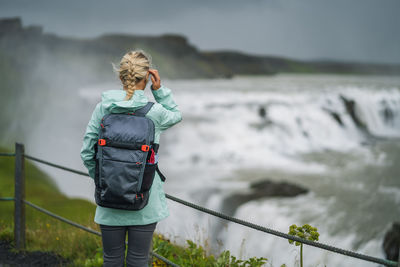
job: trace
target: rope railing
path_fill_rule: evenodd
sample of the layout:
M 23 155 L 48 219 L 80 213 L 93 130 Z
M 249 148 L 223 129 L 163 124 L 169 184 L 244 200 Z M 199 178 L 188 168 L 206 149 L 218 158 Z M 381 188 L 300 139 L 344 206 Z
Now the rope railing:
M 168 194 L 165 194 L 167 198 L 178 203 L 225 220 L 250 228 L 270 234 L 283 238 L 300 242 L 301 243 L 336 253 L 366 261 L 382 264 L 386 266 L 391 266 L 393 267 L 400 266 L 400 260 L 397 262 L 392 261 L 358 253 L 352 251 L 339 248 L 319 242 L 311 241 L 294 236 L 269 228 L 259 225 L 224 214 L 198 205 L 181 199 Z M 25 154 L 24 156 L 29 159 L 57 168 L 72 172 L 78 174 L 89 177 L 88 173 L 83 172 L 70 168 L 47 161 Z
M 34 208 L 48 215 L 64 222 L 81 229 L 88 232 L 96 235 L 101 236 L 101 233 L 97 231 L 91 229 L 75 222 L 58 215 L 47 210 L 37 205 L 36 205 L 29 201 L 24 200 L 25 203 Z M 154 252 L 151 252 L 152 256 L 153 256 L 161 260 L 170 265 L 175 267 L 179 267 L 179 265 L 177 265 L 164 257 Z
M 0 152 L 0 156 L 15 156 L 15 153 L 8 153 Z
M 101 237 L 101 233 L 97 231 L 91 229 L 75 222 L 63 217 L 56 214 L 37 205 L 29 201 L 25 200 L 23 200 L 26 204 L 45 214 L 64 222 L 73 226 L 79 228 L 92 234 L 94 234 Z M 174 267 L 180 267 L 180 266 L 172 262 L 166 258 L 154 252 L 150 252 L 151 255 Z M 1 196 L 0 201 L 11 201 L 15 199 L 12 197 L 2 197 Z
M 50 216 L 66 223 L 95 235 L 101 236 L 101 233 L 70 220 L 51 212 L 27 200 L 23 200 L 24 203 Z M 61 169 L 81 175 L 86 176 L 90 176 L 86 173 L 63 166 L 46 161 L 42 160 L 41 159 L 24 154 L 24 157 L 53 167 Z M 152 251 L 149 253 L 154 257 L 159 259 L 170 266 L 177 267 L 181 267 L 164 257 Z M 13 197 L 0 197 L 0 201 L 12 201 L 16 199 Z M 0 153 L 0 156 L 15 156 L 15 153 Z
M 35 161 L 51 166 L 57 168 L 67 171 L 77 174 L 85 176 L 89 176 L 88 173 L 87 173 L 77 170 L 60 165 L 34 157 L 26 154 L 24 156 L 29 159 Z
M 367 261 L 378 263 L 389 266 L 397 266 L 397 263 L 391 261 L 357 253 L 352 251 L 339 248 L 333 246 L 318 242 L 308 240 L 304 239 L 281 232 L 262 226 L 243 220 L 233 217 L 224 214 L 213 210 L 208 209 L 203 207 L 183 200 L 170 195 L 166 194 L 166 197 L 172 200 L 181 204 L 225 220 L 244 226 L 263 232 L 277 236 L 285 239 L 297 241 L 302 243 L 308 245 L 340 254 L 356 258 Z
M 151 255 L 159 259 L 165 263 L 166 263 L 171 266 L 176 267 L 180 267 L 180 266 L 172 262 L 166 258 L 154 252 L 151 252 Z
M 47 210 L 29 201 L 25 200 L 24 201 L 25 203 L 30 206 L 36 209 L 41 212 L 46 214 L 52 217 L 64 222 L 73 226 L 81 229 L 90 233 L 101 236 L 101 235 L 102 234 L 97 231 L 93 230 L 75 222 L 58 215 Z
M 12 197 L 0 197 L 0 201 L 12 201 L 15 199 Z

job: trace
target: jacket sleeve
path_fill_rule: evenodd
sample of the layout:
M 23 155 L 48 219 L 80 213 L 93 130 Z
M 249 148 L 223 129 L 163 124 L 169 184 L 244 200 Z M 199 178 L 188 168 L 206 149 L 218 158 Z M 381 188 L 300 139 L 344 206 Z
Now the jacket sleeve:
M 102 117 L 101 110 L 101 103 L 98 103 L 95 108 L 93 112 L 90 120 L 87 126 L 85 134 L 83 138 L 83 144 L 80 153 L 81 158 L 85 166 L 88 170 L 90 177 L 94 179 L 95 173 L 95 153 L 94 146 L 98 139 L 98 135 L 100 126 L 100 122 Z
M 157 111 L 158 116 L 156 116 L 156 126 L 161 130 L 165 130 L 171 127 L 181 121 L 182 119 L 181 113 L 177 105 L 173 99 L 172 93 L 170 89 L 162 85 L 158 90 L 152 90 L 153 95 L 155 99 L 159 105 L 156 105 Z

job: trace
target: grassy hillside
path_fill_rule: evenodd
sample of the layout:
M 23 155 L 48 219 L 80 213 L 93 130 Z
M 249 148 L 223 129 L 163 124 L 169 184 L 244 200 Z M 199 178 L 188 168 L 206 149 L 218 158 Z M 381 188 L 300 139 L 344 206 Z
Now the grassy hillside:
M 74 263 L 70 266 L 102 266 L 102 246 L 101 237 L 94 235 L 53 218 L 38 211 L 26 204 L 26 250 L 31 251 L 51 251 L 69 259 Z M 66 197 L 59 190 L 51 178 L 34 166 L 30 160 L 25 160 L 26 188 L 26 199 L 31 202 L 59 215 L 97 231 L 101 231 L 99 227 L 93 220 L 96 206 L 87 200 Z M 155 252 L 182 266 L 213 266 L 217 267 L 236 266 L 263 266 L 267 259 L 261 258 L 252 258 L 245 261 L 238 260 L 227 251 L 217 256 L 211 255 L 202 247 L 188 240 L 186 247 L 174 245 L 159 234 L 155 234 L 153 238 L 153 248 Z M 0 157 L 0 197 L 14 197 L 14 157 Z M 13 241 L 13 223 L 14 201 L 0 201 L 0 240 Z M 154 266 L 166 266 L 159 260 L 154 262 Z M 0 152 L 13 152 L 12 150 L 0 147 Z
M 94 256 L 97 248 L 101 246 L 101 238 L 57 220 L 38 211 L 26 204 L 26 247 L 28 251 L 40 250 L 41 251 L 52 251 L 61 255 L 66 258 L 75 259 L 78 264 L 87 259 Z M 25 161 L 26 173 L 26 199 L 31 202 L 62 216 L 89 227 L 90 228 L 99 231 L 99 227 L 93 220 L 95 209 L 95 205 L 85 200 L 81 199 L 69 198 L 61 194 L 57 187 L 48 176 L 37 168 L 28 160 Z M 0 157 L 0 197 L 14 196 L 14 157 Z M 8 201 L 6 202 L 0 202 L 0 238 L 3 239 L 13 240 L 13 223 L 14 201 Z M 0 149 L 3 153 L 6 149 Z

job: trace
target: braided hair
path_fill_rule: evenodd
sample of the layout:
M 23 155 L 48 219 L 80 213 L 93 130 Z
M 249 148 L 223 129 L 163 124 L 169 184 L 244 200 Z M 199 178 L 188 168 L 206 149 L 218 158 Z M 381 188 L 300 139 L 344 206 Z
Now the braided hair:
M 142 50 L 135 50 L 127 53 L 123 56 L 121 60 L 118 68 L 116 68 L 114 64 L 112 64 L 115 71 L 118 72 L 120 78 L 123 84 L 124 88 L 127 92 L 126 96 L 123 100 L 129 100 L 133 95 L 136 88 L 136 84 L 146 77 L 146 76 L 151 64 L 151 57 L 146 53 Z

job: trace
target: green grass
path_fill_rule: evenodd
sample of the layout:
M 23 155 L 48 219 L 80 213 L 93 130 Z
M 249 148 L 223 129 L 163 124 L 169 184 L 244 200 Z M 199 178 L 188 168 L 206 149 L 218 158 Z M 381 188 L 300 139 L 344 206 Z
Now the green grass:
M 44 214 L 26 204 L 25 208 L 26 214 L 26 250 L 31 251 L 37 250 L 44 251 L 52 251 L 65 257 L 79 261 L 85 260 L 89 257 L 93 257 L 96 253 L 96 249 L 101 246 L 101 238 Z M 55 184 L 48 176 L 33 165 L 29 160 L 25 160 L 26 194 L 25 199 L 59 215 L 100 232 L 99 226 L 93 221 L 96 206 L 87 200 L 66 197 L 60 192 Z M 0 157 L 0 197 L 14 196 L 14 157 Z M 0 204 L 0 238 L 13 241 L 13 225 L 14 201 L 2 201 Z M 12 152 L 4 149 L 0 149 L 3 152 Z
M 72 266 L 102 266 L 103 260 L 101 237 L 94 235 L 53 218 L 31 207 L 26 204 L 26 251 L 51 251 L 73 261 Z M 29 160 L 25 160 L 25 174 L 26 200 L 31 202 L 59 215 L 100 232 L 99 226 L 93 221 L 96 205 L 84 199 L 72 198 L 67 197 L 61 193 L 51 178 L 34 166 Z M 188 240 L 186 246 L 177 246 L 159 234 L 155 234 L 153 238 L 153 251 L 182 266 L 212 266 L 217 267 L 256 266 L 264 266 L 267 260 L 263 258 L 252 258 L 243 261 L 235 258 L 227 250 L 217 256 L 211 255 L 202 247 Z M 14 197 L 14 157 L 0 157 L 0 197 Z M 13 242 L 13 223 L 14 201 L 0 201 L 0 240 L 7 240 Z M 152 266 L 166 266 L 161 261 L 155 260 Z M 0 152 L 14 152 L 8 149 L 0 147 Z

